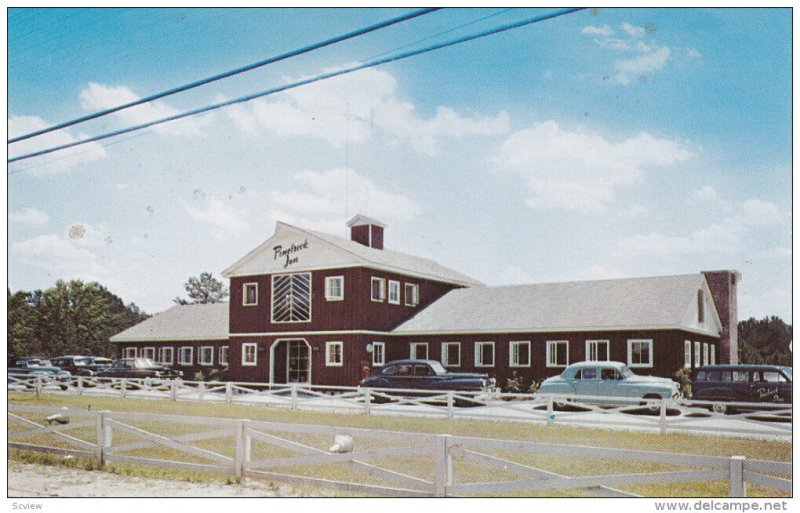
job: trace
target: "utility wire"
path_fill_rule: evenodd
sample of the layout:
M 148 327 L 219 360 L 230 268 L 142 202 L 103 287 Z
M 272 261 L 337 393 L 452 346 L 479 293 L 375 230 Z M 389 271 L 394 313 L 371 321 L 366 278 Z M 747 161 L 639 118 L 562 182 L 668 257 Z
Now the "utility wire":
M 17 137 L 9 139 L 6 143 L 11 144 L 91 120 L 135 106 L 159 99 L 229 77 L 318 49 L 408 20 L 440 10 L 442 8 L 427 8 L 419 10 L 366 27 L 317 43 L 254 63 L 186 84 L 124 104 L 67 121 Z
M 336 71 L 322 74 L 317 76 L 234 99 L 178 114 L 157 120 L 84 139 L 11 158 L 6 161 L 11 163 L 51 153 L 91 142 L 102 140 L 172 121 L 208 112 L 232 105 L 246 102 L 280 92 L 343 75 L 364 69 L 408 58 L 513 29 L 570 14 L 586 8 L 570 8 L 516 22 L 452 40 L 423 48 L 356 65 Z

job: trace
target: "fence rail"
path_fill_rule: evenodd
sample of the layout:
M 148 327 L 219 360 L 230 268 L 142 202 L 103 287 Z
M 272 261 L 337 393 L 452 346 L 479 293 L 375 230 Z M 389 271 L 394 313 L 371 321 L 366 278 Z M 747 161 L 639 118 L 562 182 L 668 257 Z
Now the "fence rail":
M 60 378 L 14 374 L 8 376 L 8 389 L 41 393 L 63 393 L 218 403 L 237 404 L 257 404 L 300 410 L 423 416 L 449 418 L 464 418 L 537 422 L 549 425 L 560 425 L 649 430 L 663 433 L 680 432 L 790 438 L 792 431 L 792 404 L 722 402 L 567 395 L 493 393 L 408 389 L 387 389 L 299 384 L 280 384 L 82 377 Z
M 375 430 L 323 425 L 304 425 L 261 421 L 102 411 L 70 410 L 9 404 L 8 409 L 8 448 L 94 459 L 99 468 L 114 462 L 186 470 L 225 473 L 239 480 L 245 477 L 257 477 L 373 495 L 404 496 L 462 496 L 541 491 L 582 490 L 591 495 L 619 497 L 638 496 L 631 492 L 615 488 L 652 484 L 715 481 L 728 481 L 730 497 L 745 497 L 748 483 L 792 493 L 792 481 L 781 476 L 791 476 L 793 465 L 789 462 L 749 460 L 739 456 L 725 457 L 542 443 L 538 442 Z M 543 455 L 674 465 L 685 468 L 669 471 L 569 476 L 528 465 L 488 452 L 500 450 L 504 453 Z M 499 468 L 517 477 L 507 480 L 456 482 L 453 464 L 462 461 L 487 468 L 478 475 L 491 475 L 491 470 Z M 368 477 L 359 481 L 342 474 L 340 479 L 319 478 L 318 467 L 332 464 L 343 470 L 345 465 Z M 350 452 L 332 452 L 318 446 L 338 435 L 350 437 L 353 447 Z M 167 447 L 174 456 L 170 459 L 130 453 L 136 449 Z M 58 447 L 19 441 L 33 435 L 49 437 L 75 447 Z M 194 444 L 202 441 L 213 441 L 214 451 Z M 154 424 L 169 432 L 156 432 L 142 426 Z M 60 422 L 54 422 L 50 414 L 60 413 Z M 288 473 L 278 472 L 289 467 L 295 470 Z M 423 470 L 427 475 L 413 475 Z

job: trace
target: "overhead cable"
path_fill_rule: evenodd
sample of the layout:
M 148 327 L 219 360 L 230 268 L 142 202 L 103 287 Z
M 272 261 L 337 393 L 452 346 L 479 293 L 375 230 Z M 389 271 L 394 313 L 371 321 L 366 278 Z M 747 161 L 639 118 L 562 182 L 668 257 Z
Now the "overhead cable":
M 422 9 L 341 35 L 276 56 L 199 80 L 195 81 L 127 103 L 103 110 L 9 139 L 6 143 L 11 144 L 101 117 L 126 109 L 179 93 L 185 91 L 248 71 L 290 58 L 387 27 L 408 20 L 440 10 L 442 8 L 428 8 Z
M 513 29 L 570 14 L 586 8 L 570 8 L 516 22 L 445 42 L 356 65 L 338 70 L 245 96 L 195 109 L 160 119 L 57 146 L 37 151 L 8 159 L 8 163 L 24 160 L 81 145 L 106 139 L 161 124 L 204 113 L 237 104 L 242 103 L 302 86 L 369 68 L 419 55 Z

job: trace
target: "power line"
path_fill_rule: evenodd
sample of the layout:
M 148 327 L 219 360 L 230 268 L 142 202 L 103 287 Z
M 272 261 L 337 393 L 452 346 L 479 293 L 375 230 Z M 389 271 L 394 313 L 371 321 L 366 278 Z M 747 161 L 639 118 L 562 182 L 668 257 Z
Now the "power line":
M 257 62 L 209 77 L 195 81 L 124 104 L 67 121 L 17 137 L 9 139 L 6 143 L 11 144 L 81 123 L 129 108 L 169 96 L 229 77 L 318 49 L 402 22 L 440 10 L 442 8 L 425 8 L 366 27 L 317 43 Z
M 350 73 L 364 69 L 404 59 L 513 29 L 551 19 L 579 11 L 586 8 L 570 8 L 512 23 L 442 43 L 353 66 L 336 71 L 322 74 L 317 76 L 245 96 L 156 120 L 58 146 L 45 149 L 8 159 L 7 163 L 11 163 L 51 153 L 91 142 L 95 142 L 157 125 L 208 112 L 239 103 L 244 103 L 259 98 Z

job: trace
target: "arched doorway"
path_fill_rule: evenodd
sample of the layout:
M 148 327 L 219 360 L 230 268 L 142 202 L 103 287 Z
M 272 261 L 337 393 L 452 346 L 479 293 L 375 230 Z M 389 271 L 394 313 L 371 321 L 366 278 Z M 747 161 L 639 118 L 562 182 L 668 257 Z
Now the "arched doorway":
M 270 383 L 311 383 L 311 347 L 305 339 L 279 339 L 274 341 L 270 350 Z

